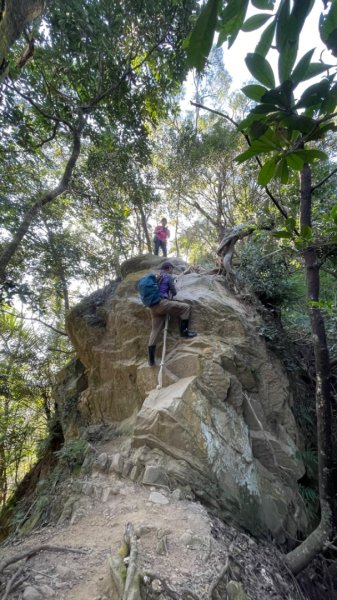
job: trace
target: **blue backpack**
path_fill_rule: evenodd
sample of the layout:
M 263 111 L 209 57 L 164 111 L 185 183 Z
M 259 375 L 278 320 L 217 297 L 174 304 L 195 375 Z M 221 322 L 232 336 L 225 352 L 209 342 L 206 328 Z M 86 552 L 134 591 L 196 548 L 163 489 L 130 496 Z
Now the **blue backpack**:
M 138 289 L 140 297 L 142 302 L 145 306 L 150 307 L 159 303 L 161 299 L 159 283 L 160 283 L 161 277 L 153 274 L 148 274 L 139 280 L 138 285 Z

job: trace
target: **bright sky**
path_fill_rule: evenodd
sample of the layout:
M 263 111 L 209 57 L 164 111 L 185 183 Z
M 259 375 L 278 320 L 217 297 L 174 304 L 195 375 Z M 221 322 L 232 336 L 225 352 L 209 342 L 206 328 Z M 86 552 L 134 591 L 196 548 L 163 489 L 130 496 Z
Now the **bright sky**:
M 254 51 L 261 34 L 264 29 L 268 24 L 264 27 L 250 33 L 240 32 L 231 49 L 228 49 L 226 44 L 222 46 L 224 55 L 224 64 L 226 69 L 230 74 L 232 78 L 232 82 L 231 91 L 233 92 L 241 88 L 249 81 L 253 79 L 246 66 L 245 62 L 245 58 L 248 53 Z M 322 59 L 326 64 L 336 64 L 336 58 L 331 56 L 330 52 L 326 50 L 320 38 L 318 28 L 319 16 L 323 10 L 323 5 L 322 0 L 316 0 L 311 12 L 307 19 L 302 31 L 297 59 L 296 63 L 308 51 L 313 48 L 316 48 L 312 61 L 318 62 L 321 56 L 322 49 L 325 49 Z M 194 88 L 192 85 L 192 75 L 190 72 L 186 85 L 186 97 L 181 104 L 182 110 L 191 110 L 190 101 L 194 92 Z M 277 74 L 277 59 L 278 55 L 276 51 L 272 51 L 268 54 L 267 59 Z M 310 80 L 310 84 L 314 83 L 323 76 Z M 301 91 L 301 86 L 299 86 L 297 91 Z M 253 12 L 259 12 L 255 8 Z M 247 15 L 251 16 L 252 12 Z
M 233 80 L 233 90 L 242 87 L 246 82 L 252 78 L 245 64 L 245 56 L 250 52 L 254 52 L 255 47 L 264 28 L 261 28 L 257 30 L 249 33 L 240 32 L 232 48 L 228 50 L 226 46 L 223 46 L 224 54 L 224 63 Z M 321 0 L 316 0 L 313 8 L 306 21 L 301 35 L 297 61 L 308 51 L 313 48 L 317 48 L 311 60 L 318 62 L 324 46 L 320 38 L 318 28 L 319 16 L 323 9 L 323 4 Z M 267 58 L 273 67 L 276 67 L 277 54 L 276 51 L 270 53 Z M 323 58 L 324 62 L 329 63 L 331 59 L 330 53 L 325 50 Z M 335 64 L 336 60 L 334 57 L 331 64 Z

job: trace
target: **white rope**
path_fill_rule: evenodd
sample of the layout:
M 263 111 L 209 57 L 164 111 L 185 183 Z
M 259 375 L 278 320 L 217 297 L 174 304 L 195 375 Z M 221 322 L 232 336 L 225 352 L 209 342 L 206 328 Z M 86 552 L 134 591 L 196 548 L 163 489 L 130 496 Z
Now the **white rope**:
M 158 374 L 158 384 L 156 389 L 160 389 L 162 388 L 163 378 L 163 368 L 165 363 L 166 347 L 167 335 L 169 319 L 169 315 L 167 314 L 165 318 L 164 334 L 163 345 L 162 355 L 161 359 L 160 368 Z M 181 278 L 184 273 L 182 273 L 176 277 L 176 283 L 179 283 L 178 289 L 179 291 L 182 287 L 182 278 Z M 172 298 L 170 295 L 170 299 Z
M 163 367 L 165 363 L 166 347 L 167 335 L 169 319 L 169 315 L 167 314 L 165 318 L 164 336 L 163 343 L 162 355 L 161 360 L 160 367 L 158 375 L 158 384 L 156 389 L 161 389 L 162 387 L 163 371 Z

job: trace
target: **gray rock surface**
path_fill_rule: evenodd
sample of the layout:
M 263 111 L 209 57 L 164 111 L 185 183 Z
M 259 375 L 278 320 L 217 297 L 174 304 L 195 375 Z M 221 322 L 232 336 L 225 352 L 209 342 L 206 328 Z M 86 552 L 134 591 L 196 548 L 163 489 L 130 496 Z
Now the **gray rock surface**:
M 162 389 L 157 389 L 158 367 L 148 368 L 146 357 L 147 344 L 150 328 L 150 315 L 139 299 L 136 288 L 139 278 L 158 267 L 158 258 L 147 255 L 131 259 L 122 267 L 123 279 L 104 300 L 99 310 L 105 314 L 105 328 L 90 325 L 82 310 L 75 309 L 68 315 L 67 328 L 80 359 L 85 366 L 88 385 L 80 394 L 76 408 L 79 417 L 77 423 L 89 426 L 111 423 L 129 430 L 132 449 L 127 458 L 116 454 L 108 467 L 102 457 L 101 468 L 121 473 L 123 477 L 148 484 L 163 485 L 172 489 L 188 485 L 194 495 L 213 507 L 221 516 L 233 520 L 255 534 L 270 534 L 281 543 L 288 534 L 295 537 L 298 530 L 305 531 L 307 523 L 297 484 L 305 471 L 298 452 L 299 436 L 291 409 L 292 397 L 290 382 L 280 360 L 268 351 L 264 339 L 258 334 L 263 321 L 253 306 L 244 304 L 227 287 L 221 276 L 193 273 L 178 276 L 178 299 L 192 304 L 191 326 L 199 335 L 190 341 L 179 337 L 178 326 L 174 319 L 170 319 Z M 75 436 L 76 423 L 66 423 L 67 430 Z M 178 274 L 184 265 L 178 260 Z M 79 426 L 77 436 L 84 429 Z M 162 347 L 158 344 L 158 357 Z

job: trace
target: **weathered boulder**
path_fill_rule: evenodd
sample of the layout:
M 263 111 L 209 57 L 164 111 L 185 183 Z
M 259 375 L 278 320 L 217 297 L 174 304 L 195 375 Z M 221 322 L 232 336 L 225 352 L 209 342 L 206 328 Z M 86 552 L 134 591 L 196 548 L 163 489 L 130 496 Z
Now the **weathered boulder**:
M 140 277 L 161 262 L 158 257 L 144 256 L 131 259 L 122 269 L 124 280 L 94 298 L 104 298 L 99 305 L 100 322 L 90 323 L 82 306 L 70 312 L 67 324 L 68 331 L 80 359 L 85 366 L 89 385 L 80 395 L 77 407 L 81 423 L 92 424 L 121 422 L 127 419 L 133 423 L 131 463 L 141 465 L 134 476 L 141 481 L 145 471 L 147 475 L 143 483 L 148 484 L 149 473 L 160 473 L 161 480 L 172 486 L 188 485 L 197 496 L 217 509 L 219 514 L 234 520 L 256 534 L 269 532 L 280 542 L 307 526 L 296 482 L 305 472 L 298 454 L 298 433 L 291 409 L 292 395 L 288 378 L 278 358 L 268 351 L 264 339 L 259 334 L 261 318 L 253 306 L 244 304 L 229 290 L 222 276 L 192 273 L 177 277 L 178 299 L 192 304 L 191 326 L 198 332 L 198 337 L 188 340 L 179 337 L 178 323 L 170 319 L 162 389 L 157 389 L 158 367 L 149 368 L 146 359 L 147 344 L 151 324 L 149 310 L 143 306 L 138 296 L 136 284 Z M 89 297 L 88 302 L 91 318 L 96 315 Z M 174 259 L 180 272 L 184 266 L 180 260 Z M 161 351 L 160 343 L 157 349 L 158 358 Z

